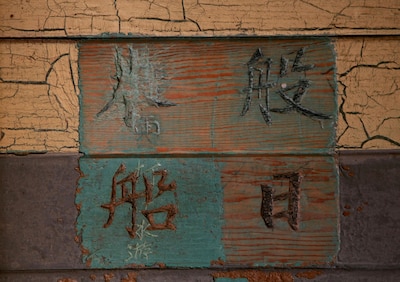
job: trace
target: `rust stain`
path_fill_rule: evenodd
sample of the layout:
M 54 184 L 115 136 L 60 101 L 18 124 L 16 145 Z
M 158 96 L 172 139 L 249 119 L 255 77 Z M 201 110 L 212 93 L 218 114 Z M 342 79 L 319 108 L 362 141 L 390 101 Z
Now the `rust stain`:
M 75 170 L 76 171 L 79 173 L 79 177 L 81 178 L 85 176 L 84 174 L 80 169 L 80 167 L 76 167 Z
M 354 173 L 349 166 L 344 165 L 340 165 L 340 168 L 343 174 L 347 174 L 349 177 L 353 177 L 354 175 Z
M 268 282 L 293 282 L 294 280 L 292 274 L 285 272 L 265 272 L 253 270 L 239 270 L 235 271 L 216 272 L 212 274 L 213 278 L 233 278 L 231 279 L 240 278 L 246 278 L 250 282 L 261 282 L 259 281 Z
M 350 167 L 345 165 L 341 165 L 342 169 L 346 171 L 349 171 L 350 169 Z
M 136 282 L 137 280 L 136 281 L 137 277 L 137 273 L 133 272 L 129 272 L 131 273 L 128 273 L 126 278 L 122 278 L 121 281 L 122 282 Z
M 216 260 L 212 260 L 210 263 L 211 266 L 219 266 L 217 265 L 222 266 L 226 263 L 220 258 L 220 257 Z
M 61 279 L 58 279 L 57 282 L 79 282 L 77 280 L 70 278 L 65 278 Z
M 319 270 L 310 270 L 308 271 L 300 272 L 296 274 L 297 279 L 298 278 L 302 278 L 313 279 L 322 274 L 323 274 L 323 271 Z
M 346 211 L 343 211 L 343 216 L 347 216 L 346 217 L 351 215 L 351 212 L 347 210 L 352 209 L 351 208 L 351 206 L 347 204 L 344 206 L 344 209 L 346 209 Z
M 111 282 L 111 280 L 115 277 L 113 273 L 108 273 L 110 274 L 104 274 L 104 281 L 107 282 Z
M 346 217 L 351 215 L 352 214 L 348 211 L 345 211 L 341 214 L 344 214 L 342 215 Z
M 86 260 L 86 267 L 90 268 L 91 266 L 92 259 L 90 258 Z
M 167 267 L 165 263 L 159 262 L 158 262 L 154 264 L 154 266 L 160 268 L 161 269 L 165 269 Z
M 97 277 L 96 276 L 95 274 L 92 274 L 88 277 L 93 281 L 95 281 Z
M 87 255 L 91 252 L 90 251 L 82 246 L 81 247 L 81 252 L 83 255 Z

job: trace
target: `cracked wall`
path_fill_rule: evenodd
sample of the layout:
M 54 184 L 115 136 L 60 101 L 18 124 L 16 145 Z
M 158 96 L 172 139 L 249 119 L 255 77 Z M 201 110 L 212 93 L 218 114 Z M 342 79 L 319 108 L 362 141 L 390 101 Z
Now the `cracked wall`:
M 1 104 L 0 117 L 0 152 L 14 152 L 18 153 L 29 152 L 66 152 L 71 151 L 76 152 L 78 147 L 78 130 L 79 116 L 77 78 L 77 50 L 74 43 L 66 42 L 53 42 L 33 41 L 29 42 L 11 41 L 2 41 L 0 45 L 0 100 Z
M 400 41 L 396 38 L 345 38 L 336 41 L 339 116 L 337 132 L 337 148 L 366 149 L 380 149 L 399 148 L 400 142 Z
M 399 104 L 400 54 L 400 4 L 397 0 L 383 1 L 340 0 L 333 4 L 328 1 L 310 0 L 286 0 L 254 1 L 247 3 L 237 0 L 206 1 L 200 0 L 154 0 L 150 1 L 134 0 L 69 0 L 65 1 L 53 0 L 22 0 L 17 4 L 6 0 L 0 3 L 0 35 L 3 39 L 0 44 L 0 152 L 78 152 L 78 125 L 79 121 L 77 49 L 76 45 L 81 38 L 95 37 L 188 36 L 253 36 L 294 35 L 333 36 L 337 57 L 338 102 L 340 109 L 337 132 L 337 148 L 342 149 L 391 149 L 400 147 L 400 109 Z
M 399 34 L 400 22 L 400 3 L 396 0 L 375 1 L 353 0 L 324 1 L 316 0 L 285 0 L 254 1 L 230 0 L 211 1 L 199 0 L 89 0 L 82 1 L 74 0 L 61 1 L 56 0 L 21 0 L 17 6 L 14 1 L 1 1 L 0 6 L 1 15 L 0 26 L 0 37 L 46 37 L 91 36 L 106 33 L 118 33 L 122 36 L 132 35 L 175 36 L 183 35 L 187 36 L 198 35 L 208 36 L 249 35 L 267 35 L 330 34 L 334 35 L 383 34 L 390 35 Z

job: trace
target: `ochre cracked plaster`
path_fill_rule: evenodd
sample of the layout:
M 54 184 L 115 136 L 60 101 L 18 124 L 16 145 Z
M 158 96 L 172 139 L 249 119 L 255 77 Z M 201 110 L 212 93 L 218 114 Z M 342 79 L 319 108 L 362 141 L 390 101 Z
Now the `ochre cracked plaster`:
M 375 149 L 391 149 L 400 147 L 400 101 L 398 88 L 400 77 L 400 42 L 400 2 L 396 0 L 372 1 L 356 0 L 339 0 L 334 2 L 315 0 L 304 1 L 286 0 L 244 2 L 240 0 L 203 1 L 199 0 L 158 0 L 150 1 L 128 0 L 71 0 L 62 2 L 57 0 L 23 0 L 17 3 L 10 1 L 0 1 L 0 38 L 21 38 L 17 40 L 1 40 L 0 45 L 0 152 L 77 152 L 79 114 L 77 79 L 77 41 L 51 41 L 52 37 L 64 38 L 92 36 L 109 36 L 116 33 L 120 36 L 229 36 L 245 35 L 258 36 L 283 35 L 362 35 L 358 37 L 333 37 L 337 58 L 338 102 L 340 108 L 337 133 L 337 147 L 341 149 L 352 148 Z M 387 37 L 373 37 L 369 35 L 392 35 Z M 27 38 L 40 37 L 48 39 L 36 40 Z
M 391 35 L 400 33 L 400 2 L 396 0 L 367 1 L 363 0 L 340 0 L 332 1 L 310 0 L 273 0 L 265 1 L 257 0 L 253 1 L 231 0 L 210 1 L 198 0 L 155 0 L 151 1 L 135 0 L 69 0 L 65 1 L 51 0 L 22 0 L 17 4 L 13 1 L 0 1 L 0 37 L 60 37 L 98 35 L 104 33 L 118 33 L 122 35 L 177 36 L 183 35 L 188 36 L 199 35 L 206 36 L 251 35 L 291 35 L 306 34 L 313 35 L 320 33 L 336 35 L 375 34 L 381 34 Z
M 337 148 L 390 149 L 399 148 L 400 144 L 400 44 L 399 38 L 344 38 L 336 41 L 335 45 L 337 52 L 337 69 L 339 116 L 337 132 Z
M 77 51 L 75 43 L 65 42 L 50 42 L 36 41 L 32 42 L 8 41 L 2 41 L 0 47 L 0 152 L 76 152 L 78 148 L 78 127 L 79 119 L 77 63 Z

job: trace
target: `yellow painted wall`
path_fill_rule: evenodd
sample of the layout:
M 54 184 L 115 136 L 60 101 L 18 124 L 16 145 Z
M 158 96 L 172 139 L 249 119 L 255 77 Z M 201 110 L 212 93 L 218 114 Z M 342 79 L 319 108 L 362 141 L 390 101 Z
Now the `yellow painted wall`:
M 77 45 L 79 40 L 86 37 L 123 36 L 127 37 L 158 36 L 280 36 L 331 36 L 334 42 L 337 58 L 338 102 L 340 109 L 337 131 L 337 148 L 342 149 L 352 148 L 373 149 L 395 149 L 400 147 L 400 0 L 340 0 L 334 1 L 312 0 L 273 0 L 269 1 L 215 0 L 206 1 L 198 0 L 71 0 L 63 2 L 56 0 L 32 0 L 10 1 L 0 0 L 0 152 L 78 152 L 78 127 L 79 123 Z

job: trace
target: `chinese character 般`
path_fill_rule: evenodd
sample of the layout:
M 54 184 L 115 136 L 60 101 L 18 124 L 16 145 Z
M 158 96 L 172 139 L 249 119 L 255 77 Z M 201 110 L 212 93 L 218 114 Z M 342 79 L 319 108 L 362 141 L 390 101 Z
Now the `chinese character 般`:
M 257 91 L 259 103 L 259 108 L 263 118 L 269 126 L 272 122 L 271 112 L 282 113 L 288 113 L 294 111 L 313 119 L 323 120 L 332 118 L 332 116 L 316 112 L 305 107 L 301 103 L 303 97 L 311 85 L 310 81 L 306 79 L 299 79 L 298 82 L 292 85 L 288 85 L 285 83 L 280 83 L 282 78 L 288 75 L 290 60 L 281 55 L 280 64 L 280 69 L 278 77 L 275 81 L 271 81 L 271 68 L 273 62 L 271 58 L 265 58 L 260 47 L 258 48 L 247 63 L 248 71 L 248 86 L 246 89 L 246 98 L 242 109 L 241 116 L 243 116 L 249 111 L 252 100 L 253 91 Z M 292 72 L 304 72 L 314 68 L 314 64 L 304 64 L 300 61 L 304 54 L 305 49 L 301 48 L 297 52 L 290 70 Z M 270 108 L 270 88 L 277 88 L 276 92 L 287 105 L 285 108 Z M 261 102 L 263 93 L 265 93 L 264 103 Z M 264 75 L 265 68 L 265 77 Z

